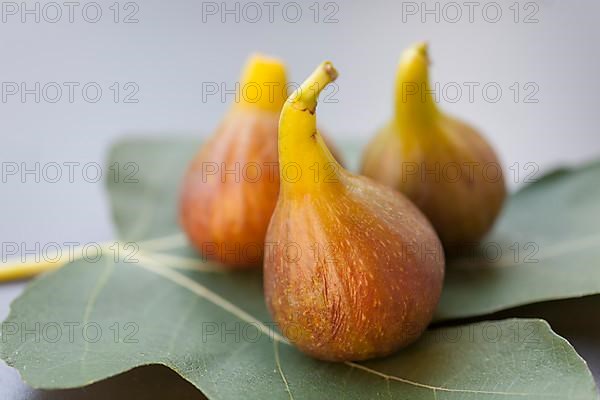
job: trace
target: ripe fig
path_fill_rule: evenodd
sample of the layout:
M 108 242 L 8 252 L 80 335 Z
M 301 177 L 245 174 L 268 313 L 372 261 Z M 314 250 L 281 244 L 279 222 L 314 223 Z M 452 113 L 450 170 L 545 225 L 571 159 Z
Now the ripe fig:
M 361 173 L 400 191 L 415 203 L 429 219 L 438 233 L 447 253 L 455 253 L 465 246 L 476 243 L 492 226 L 500 211 L 506 195 L 506 190 L 501 167 L 492 148 L 476 130 L 467 124 L 440 111 L 437 106 L 430 87 L 428 74 L 429 62 L 426 44 L 418 44 L 409 49 L 402 55 L 397 74 L 395 116 L 384 128 L 380 130 L 364 152 Z
M 342 168 L 332 156 L 317 129 L 315 112 L 319 92 L 338 75 L 330 62 L 325 62 L 289 97 L 283 108 L 279 124 L 279 161 L 281 188 L 277 204 L 267 232 L 264 267 L 264 288 L 267 305 L 283 334 L 301 350 L 316 358 L 334 361 L 362 360 L 387 355 L 417 339 L 430 322 L 440 296 L 444 272 L 444 257 L 442 247 L 434 230 L 423 214 L 401 193 L 364 177 L 353 175 Z
M 279 178 L 277 140 L 279 114 L 287 96 L 288 85 L 285 65 L 276 59 L 255 55 L 248 61 L 243 73 L 236 100 L 213 135 L 201 148 L 191 163 L 184 178 L 180 194 L 179 217 L 181 225 L 191 243 L 208 259 L 217 261 L 227 267 L 244 268 L 261 265 L 266 231 L 277 200 L 279 189 Z
M 261 264 L 266 230 L 278 196 L 279 182 L 277 163 L 277 136 L 279 113 L 285 100 L 282 89 L 287 83 L 285 66 L 281 61 L 260 56 L 254 56 L 248 61 L 240 84 L 241 92 L 215 133 L 203 146 L 190 165 L 183 182 L 180 200 L 180 222 L 190 241 L 204 256 L 230 267 L 248 267 Z M 268 88 L 265 84 L 276 85 L 272 96 L 243 95 L 242 90 L 248 90 L 257 85 L 264 94 Z

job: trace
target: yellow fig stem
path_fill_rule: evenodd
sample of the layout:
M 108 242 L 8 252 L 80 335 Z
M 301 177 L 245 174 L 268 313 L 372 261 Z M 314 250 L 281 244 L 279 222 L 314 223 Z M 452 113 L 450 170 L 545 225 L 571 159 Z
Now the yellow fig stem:
M 429 77 L 429 61 L 427 43 L 419 43 L 406 50 L 403 54 L 399 64 L 396 81 L 396 99 L 395 120 L 400 126 L 402 130 L 418 131 L 427 130 L 435 122 L 439 112 L 430 86 Z
M 277 59 L 257 54 L 255 54 L 248 60 L 243 72 L 239 87 L 239 91 L 236 104 L 237 107 L 249 107 L 279 113 L 287 97 L 287 87 L 286 68 L 282 61 Z
M 327 61 L 320 65 L 287 100 L 282 109 L 279 125 L 279 162 L 282 190 L 293 190 L 299 193 L 306 193 L 316 190 L 318 186 L 322 188 L 335 186 L 340 166 L 329 151 L 317 129 L 316 112 L 317 100 L 320 93 L 326 86 L 337 78 L 337 72 L 331 63 Z

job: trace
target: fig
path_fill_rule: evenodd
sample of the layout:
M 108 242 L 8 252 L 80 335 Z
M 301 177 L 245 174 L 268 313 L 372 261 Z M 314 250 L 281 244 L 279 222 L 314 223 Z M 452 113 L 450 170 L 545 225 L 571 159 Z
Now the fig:
M 439 111 L 428 78 L 429 61 L 427 44 L 421 43 L 406 50 L 401 57 L 397 74 L 395 117 L 379 131 L 364 151 L 361 169 L 362 174 L 402 192 L 417 205 L 428 218 L 436 230 L 448 254 L 459 252 L 466 247 L 476 243 L 489 231 L 501 210 L 507 193 L 501 167 L 496 155 L 488 142 L 472 126 Z
M 244 69 L 235 101 L 212 136 L 201 148 L 189 165 L 181 187 L 179 207 L 179 217 L 180 223 L 189 240 L 205 259 L 216 261 L 225 267 L 234 268 L 247 268 L 261 265 L 267 227 L 278 197 L 279 181 L 277 138 L 279 114 L 287 96 L 288 85 L 285 66 L 281 60 L 261 55 L 254 55 L 248 61 Z
M 190 241 L 206 258 L 234 268 L 244 268 L 261 264 L 266 230 L 278 196 L 279 182 L 277 163 L 277 136 L 279 113 L 285 100 L 282 89 L 287 83 L 285 66 L 280 60 L 257 55 L 250 58 L 244 70 L 236 100 L 213 135 L 202 147 L 192 161 L 184 178 L 181 191 L 179 213 L 180 223 Z M 267 96 L 269 88 L 265 84 L 276 88 Z M 243 95 L 244 91 L 256 90 L 251 94 Z M 262 96 L 253 96 L 259 91 L 263 92 Z
M 263 275 L 266 303 L 281 332 L 302 351 L 318 359 L 334 361 L 362 360 L 387 355 L 416 340 L 430 323 L 441 293 L 444 270 L 444 256 L 441 244 L 433 228 L 423 214 L 402 194 L 370 179 L 352 174 L 343 169 L 331 154 L 317 129 L 315 112 L 319 92 L 338 75 L 331 62 L 325 62 L 290 96 L 284 105 L 279 122 L 279 161 L 281 188 L 276 207 L 267 232 Z

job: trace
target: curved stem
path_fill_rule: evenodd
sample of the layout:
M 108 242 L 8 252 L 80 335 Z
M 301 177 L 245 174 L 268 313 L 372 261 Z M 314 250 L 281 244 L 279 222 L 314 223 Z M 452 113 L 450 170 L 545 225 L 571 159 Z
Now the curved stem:
M 338 72 L 333 66 L 331 62 L 327 61 L 321 64 L 286 101 L 297 109 L 301 110 L 305 109 L 314 114 L 317 104 L 317 99 L 322 90 L 330 83 L 336 80 L 338 76 Z
M 282 190 L 304 193 L 316 190 L 317 185 L 321 189 L 335 187 L 337 182 L 338 173 L 341 168 L 329 151 L 317 129 L 316 112 L 317 100 L 320 93 L 326 86 L 337 78 L 337 72 L 330 62 L 323 62 L 288 99 L 282 109 L 279 126 L 279 161 L 281 184 Z

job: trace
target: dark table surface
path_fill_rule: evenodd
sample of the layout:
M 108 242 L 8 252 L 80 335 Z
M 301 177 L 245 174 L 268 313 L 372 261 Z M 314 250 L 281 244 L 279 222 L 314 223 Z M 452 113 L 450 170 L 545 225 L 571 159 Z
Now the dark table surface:
M 181 378 L 174 372 L 163 366 L 151 366 L 141 367 L 98 383 L 79 389 L 52 391 L 34 390 L 22 382 L 17 371 L 0 361 L 0 399 L 21 400 L 93 400 L 97 399 L 126 400 L 151 400 L 156 399 L 201 400 L 206 398 L 186 381 Z M 522 307 L 486 317 L 485 319 L 497 319 L 509 317 L 538 317 L 546 319 L 555 331 L 569 340 L 588 363 L 597 381 L 600 382 L 600 319 L 597 314 L 600 309 L 600 296 L 581 298 Z M 22 291 L 25 282 L 0 284 L 0 318 L 4 319 L 8 313 L 10 302 Z

